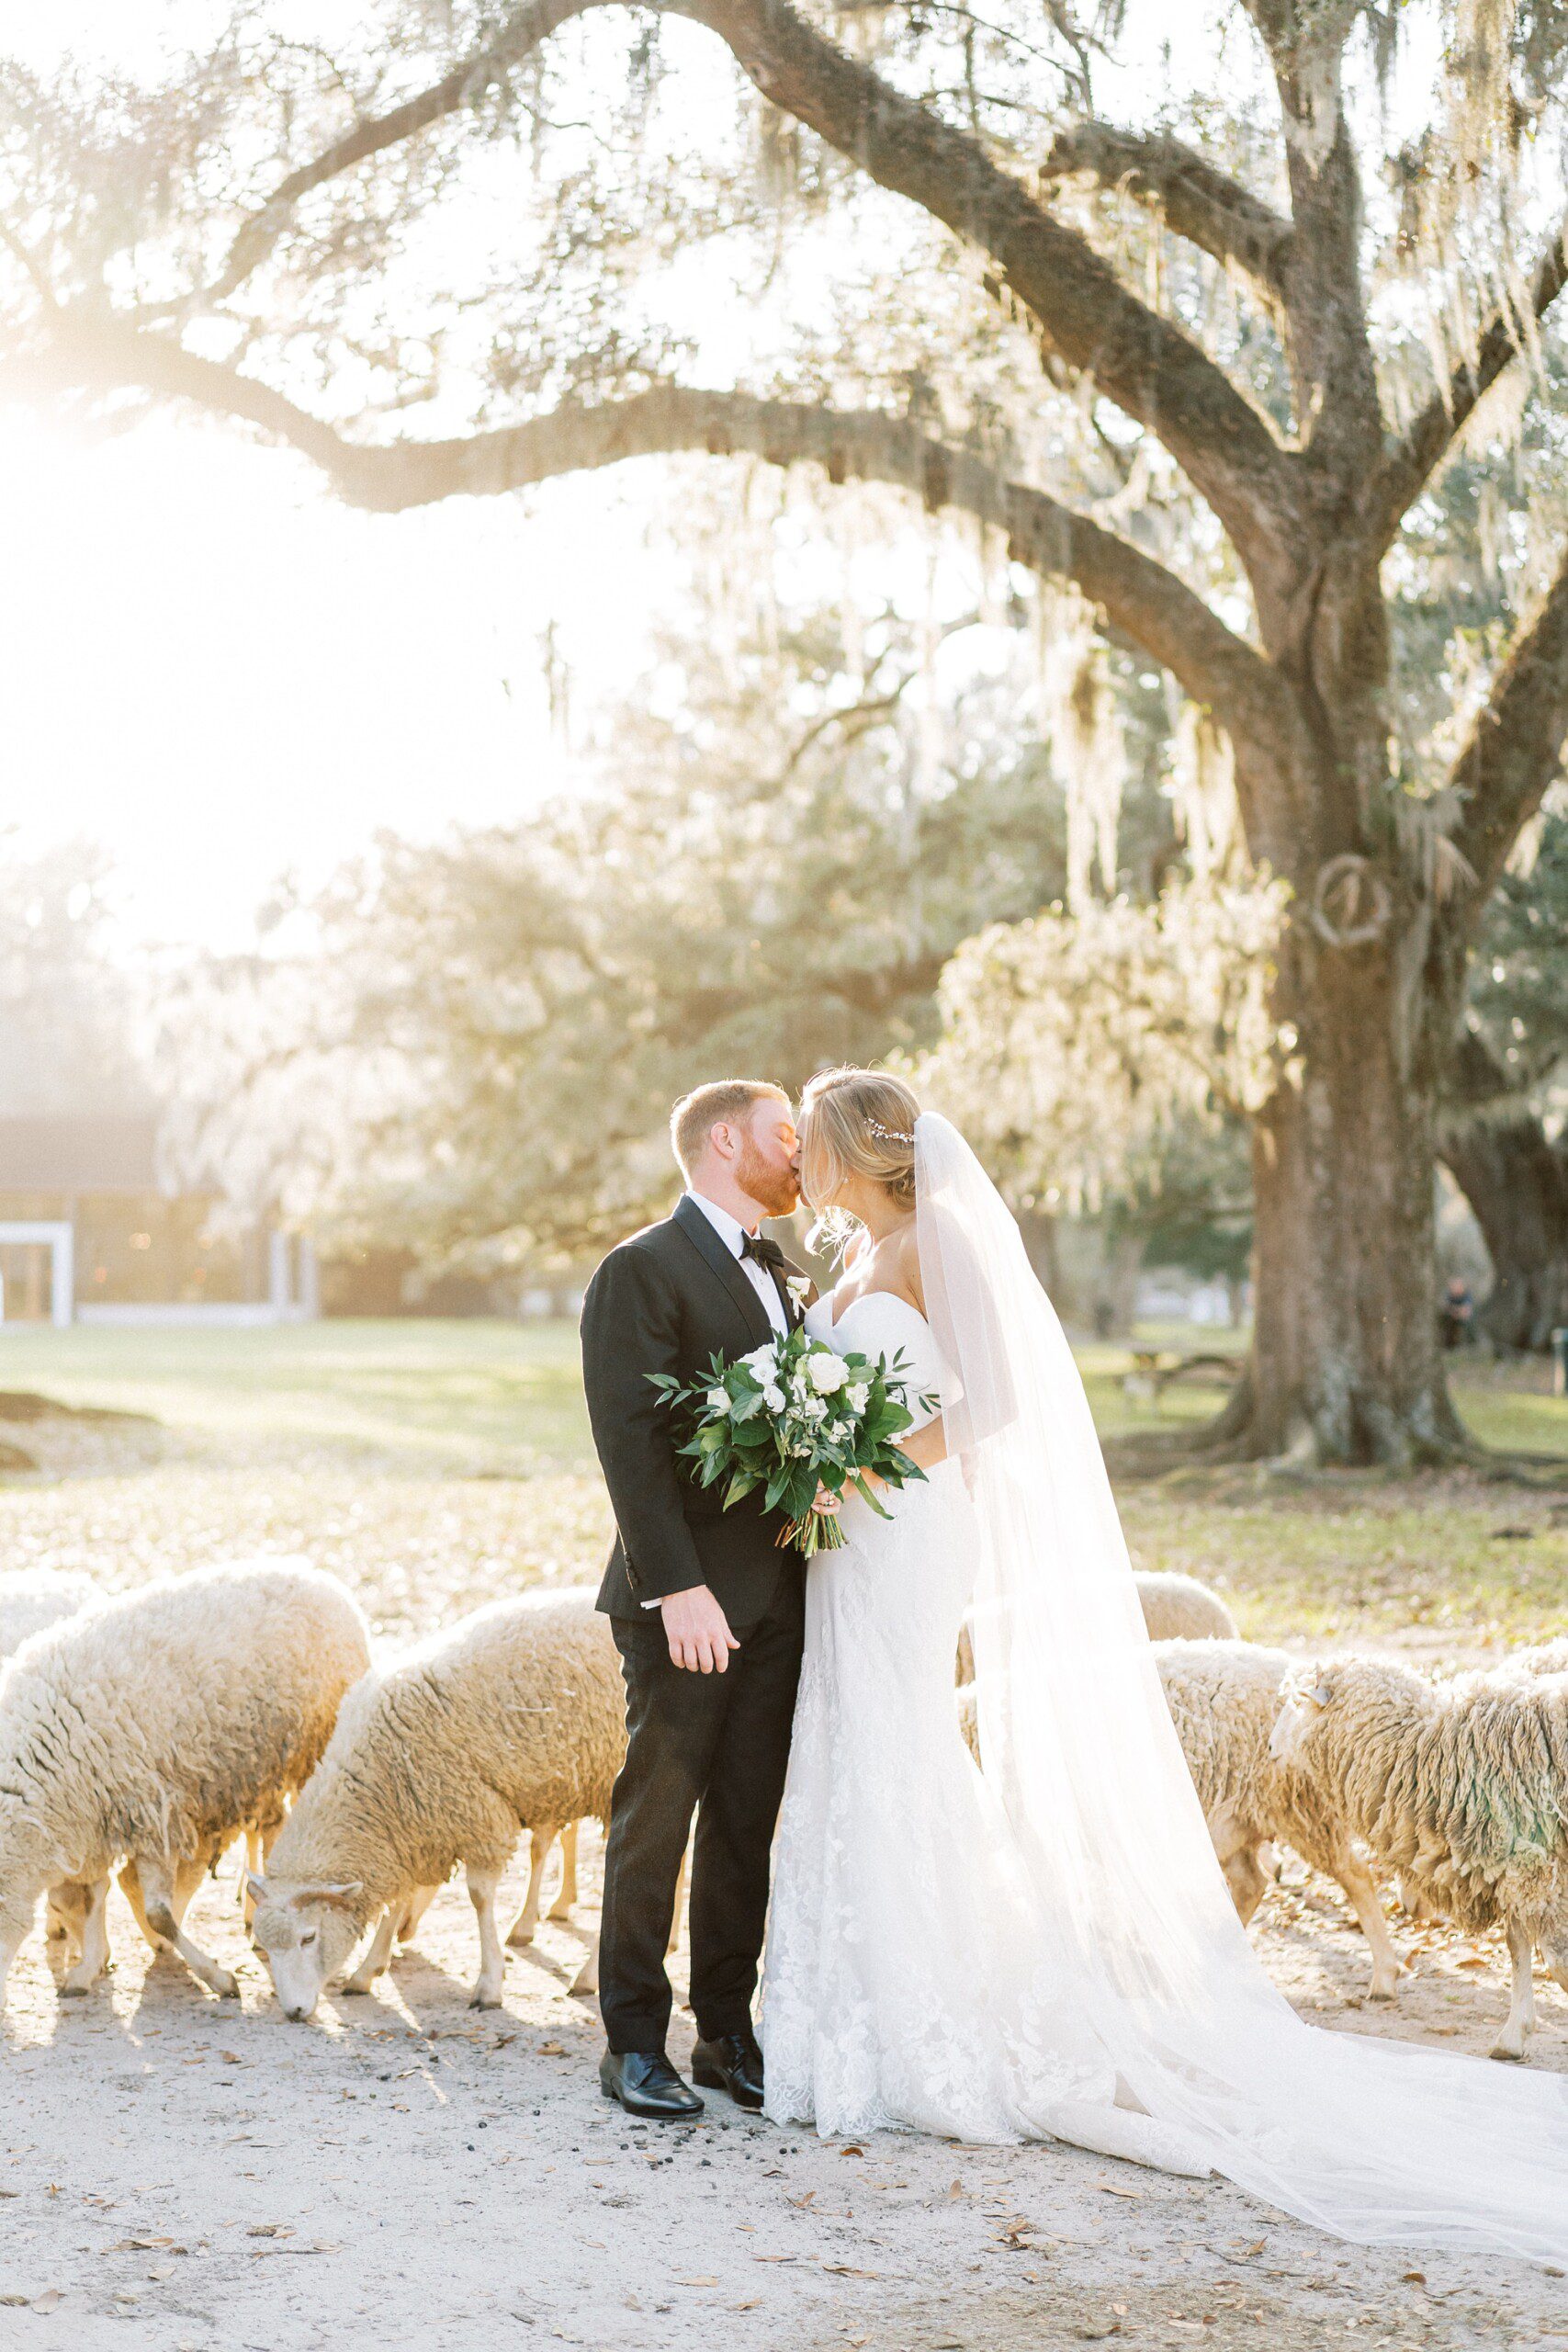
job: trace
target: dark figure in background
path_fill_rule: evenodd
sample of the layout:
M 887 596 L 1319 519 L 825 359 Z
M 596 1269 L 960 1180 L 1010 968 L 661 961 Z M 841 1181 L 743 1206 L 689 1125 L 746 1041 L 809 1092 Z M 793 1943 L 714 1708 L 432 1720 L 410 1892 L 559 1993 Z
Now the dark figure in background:
M 1439 1308 L 1439 1330 L 1442 1346 L 1447 1350 L 1452 1350 L 1469 1343 L 1472 1336 L 1473 1316 L 1473 1301 L 1469 1288 L 1462 1277 L 1456 1275 L 1449 1279 Z

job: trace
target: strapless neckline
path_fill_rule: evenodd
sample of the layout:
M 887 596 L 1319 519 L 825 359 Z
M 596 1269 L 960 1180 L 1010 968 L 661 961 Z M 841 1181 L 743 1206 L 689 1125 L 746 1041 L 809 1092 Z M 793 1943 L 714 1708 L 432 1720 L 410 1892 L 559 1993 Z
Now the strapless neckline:
M 861 1294 L 846 1303 L 837 1315 L 833 1313 L 832 1295 L 818 1302 L 823 1311 L 829 1333 L 836 1332 L 841 1325 L 857 1308 L 877 1300 L 888 1301 L 903 1308 L 911 1315 L 926 1329 L 930 1328 L 928 1319 L 913 1303 L 899 1295 L 885 1289 L 876 1289 Z

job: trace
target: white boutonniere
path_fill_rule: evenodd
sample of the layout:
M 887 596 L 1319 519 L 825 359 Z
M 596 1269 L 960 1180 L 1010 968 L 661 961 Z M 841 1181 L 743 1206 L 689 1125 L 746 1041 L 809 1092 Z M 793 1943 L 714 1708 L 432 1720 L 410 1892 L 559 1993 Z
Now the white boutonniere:
M 812 1284 L 809 1277 L 798 1274 L 786 1277 L 785 1286 L 797 1311 L 804 1312 L 807 1306 Z

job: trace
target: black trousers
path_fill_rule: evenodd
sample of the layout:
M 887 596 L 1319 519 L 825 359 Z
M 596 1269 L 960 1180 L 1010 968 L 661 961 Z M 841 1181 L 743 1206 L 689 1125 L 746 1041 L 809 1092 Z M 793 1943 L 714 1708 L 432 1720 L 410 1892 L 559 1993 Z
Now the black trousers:
M 600 1955 L 601 2010 L 612 2052 L 662 2050 L 673 2002 L 665 1967 L 677 1880 L 695 1810 L 697 1817 L 690 1894 L 691 1996 L 699 2031 L 705 2039 L 750 2028 L 767 1909 L 772 1840 L 784 1782 L 804 1632 L 804 1577 L 785 1568 L 765 1616 L 743 1634 L 724 1674 L 691 1672 L 671 1663 L 660 1611 L 611 1620 L 626 1686 L 628 1749 L 614 1792 L 606 1852 Z

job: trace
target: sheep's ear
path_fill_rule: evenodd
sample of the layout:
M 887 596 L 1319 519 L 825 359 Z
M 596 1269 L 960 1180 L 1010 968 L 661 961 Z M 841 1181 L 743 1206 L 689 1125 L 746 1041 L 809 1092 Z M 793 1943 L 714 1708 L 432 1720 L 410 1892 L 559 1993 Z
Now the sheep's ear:
M 247 1871 L 245 1874 L 245 1884 L 251 1899 L 259 1905 L 269 1900 L 269 1891 L 264 1878 L 254 1872 Z
M 347 1907 L 363 1893 L 363 1883 L 355 1881 L 332 1884 L 309 1885 L 296 1889 L 290 1899 L 295 1907 L 315 1904 L 321 1904 Z
M 1320 1681 L 1306 1690 L 1303 1695 L 1314 1705 L 1321 1710 L 1326 1708 L 1330 1702 L 1332 1693 L 1328 1684 Z

